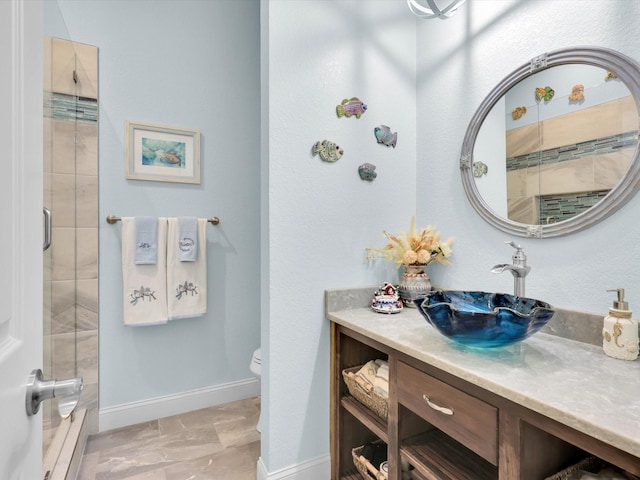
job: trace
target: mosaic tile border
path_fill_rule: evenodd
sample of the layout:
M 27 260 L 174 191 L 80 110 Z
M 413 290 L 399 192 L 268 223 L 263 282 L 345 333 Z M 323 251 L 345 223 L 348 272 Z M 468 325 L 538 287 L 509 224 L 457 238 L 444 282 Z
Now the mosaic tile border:
M 89 98 L 64 94 L 53 92 L 44 92 L 44 116 L 50 118 L 77 121 L 83 121 L 96 123 L 98 119 L 98 109 L 97 100 Z
M 506 167 L 507 171 L 514 171 L 540 165 L 547 165 L 592 156 L 602 155 L 616 151 L 635 148 L 638 143 L 639 130 L 635 130 L 619 134 L 595 139 L 575 144 L 567 145 L 556 148 L 514 157 L 507 158 L 506 163 Z
M 566 220 L 575 216 L 587 210 L 602 200 L 609 192 L 608 189 L 603 191 L 597 191 L 576 193 L 552 195 L 543 195 L 538 197 L 540 213 L 540 224 L 557 223 L 555 222 Z

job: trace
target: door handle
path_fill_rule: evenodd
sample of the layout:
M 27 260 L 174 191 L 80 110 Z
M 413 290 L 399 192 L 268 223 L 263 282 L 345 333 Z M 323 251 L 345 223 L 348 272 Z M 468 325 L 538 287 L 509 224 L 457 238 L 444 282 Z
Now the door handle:
M 30 416 L 37 414 L 39 410 L 41 402 L 54 397 L 58 399 L 58 407 L 59 413 L 62 418 L 67 418 L 75 409 L 78 403 L 83 386 L 83 380 L 81 377 L 65 380 L 52 380 L 44 381 L 42 370 L 38 369 L 34 369 L 29 377 L 26 396 L 26 407 L 27 415 Z
M 43 206 L 44 224 L 44 236 L 43 251 L 45 251 L 51 246 L 52 232 L 51 211 L 47 208 Z

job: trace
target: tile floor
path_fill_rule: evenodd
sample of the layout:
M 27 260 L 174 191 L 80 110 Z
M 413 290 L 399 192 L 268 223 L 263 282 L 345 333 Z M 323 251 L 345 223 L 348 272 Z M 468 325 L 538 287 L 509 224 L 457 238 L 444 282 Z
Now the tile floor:
M 100 433 L 89 438 L 78 474 L 78 480 L 255 480 L 257 460 L 260 454 L 260 435 L 256 429 L 260 406 L 260 397 L 248 399 Z

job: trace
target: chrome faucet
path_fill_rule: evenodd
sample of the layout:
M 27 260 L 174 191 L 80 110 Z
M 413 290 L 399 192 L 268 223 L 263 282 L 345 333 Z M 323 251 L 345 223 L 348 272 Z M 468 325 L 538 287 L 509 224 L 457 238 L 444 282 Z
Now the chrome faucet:
M 525 278 L 532 268 L 526 265 L 526 256 L 521 246 L 516 244 L 514 241 L 507 241 L 506 243 L 513 247 L 516 251 L 512 257 L 512 264 L 499 264 L 494 266 L 491 270 L 492 273 L 502 273 L 505 271 L 510 271 L 514 278 L 514 295 L 516 296 L 525 297 Z

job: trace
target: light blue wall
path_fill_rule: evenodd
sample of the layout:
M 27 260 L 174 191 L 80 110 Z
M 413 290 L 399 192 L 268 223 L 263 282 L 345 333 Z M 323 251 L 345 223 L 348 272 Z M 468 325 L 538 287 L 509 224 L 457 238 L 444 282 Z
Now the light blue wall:
M 435 282 L 449 288 L 512 291 L 514 281 L 509 274 L 495 275 L 488 272 L 493 265 L 510 261 L 512 249 L 503 243 L 511 237 L 484 222 L 475 212 L 464 196 L 460 177 L 459 160 L 463 138 L 469 122 L 482 100 L 497 83 L 517 67 L 546 51 L 578 45 L 591 45 L 613 48 L 640 62 L 640 3 L 623 0 L 527 0 L 471 0 L 461 7 L 455 17 L 443 22 L 437 21 L 418 22 L 418 132 L 417 177 L 432 180 L 419 182 L 417 198 L 418 215 L 421 223 L 434 223 L 456 238 L 451 268 L 435 265 L 432 276 Z M 588 230 L 557 239 L 515 239 L 524 246 L 532 270 L 527 279 L 527 294 L 560 306 L 605 314 L 614 297 L 606 289 L 625 287 L 631 308 L 640 314 L 640 251 L 638 214 L 640 195 L 636 195 L 624 208 Z M 572 83 L 581 83 L 579 77 Z
M 58 2 L 53 0 L 42 2 L 44 23 L 43 28 L 44 35 L 46 36 L 71 40 L 65 21 L 60 10 Z
M 394 231 L 406 229 L 415 210 L 416 103 L 415 92 L 415 22 L 403 1 L 374 0 L 304 1 L 271 0 L 261 28 L 267 29 L 268 61 L 262 65 L 268 82 L 268 123 L 262 126 L 268 139 L 267 153 L 268 188 L 263 194 L 269 205 L 262 222 L 269 225 L 264 238 L 270 266 L 265 275 L 265 296 L 270 302 L 263 320 L 263 342 L 269 350 L 267 365 L 263 365 L 263 402 L 268 428 L 262 435 L 262 456 L 269 472 L 278 472 L 298 463 L 325 458 L 329 450 L 329 324 L 324 315 L 324 289 L 372 285 L 397 280 L 399 274 L 389 262 L 367 262 L 364 247 L 384 245 L 383 229 Z M 344 156 L 334 164 L 326 163 L 311 154 L 312 145 L 323 138 L 337 142 L 344 150 Z M 361 118 L 337 118 L 336 107 L 343 99 L 356 96 L 369 106 Z M 396 149 L 376 143 L 374 127 L 384 123 L 399 133 Z M 378 178 L 371 183 L 360 180 L 356 168 L 366 162 L 377 165 Z M 314 477 L 309 473 L 294 478 L 330 478 L 321 472 Z
M 259 264 L 260 260 L 259 173 L 260 98 L 259 71 L 259 1 L 242 0 L 134 2 L 105 0 L 59 0 L 60 10 L 73 40 L 99 46 L 99 66 L 100 312 L 100 409 L 250 378 L 249 366 L 252 351 L 260 345 Z M 160 326 L 132 328 L 123 326 L 122 303 L 120 224 L 112 226 L 103 221 L 108 214 L 123 216 L 135 215 L 220 217 L 220 226 L 208 226 L 208 312 L 205 317 L 182 320 Z M 200 186 L 126 180 L 124 176 L 124 120 L 149 122 L 201 130 L 202 138 L 202 181 Z

